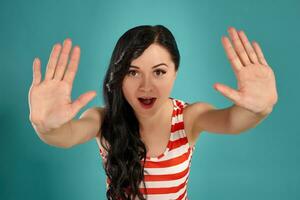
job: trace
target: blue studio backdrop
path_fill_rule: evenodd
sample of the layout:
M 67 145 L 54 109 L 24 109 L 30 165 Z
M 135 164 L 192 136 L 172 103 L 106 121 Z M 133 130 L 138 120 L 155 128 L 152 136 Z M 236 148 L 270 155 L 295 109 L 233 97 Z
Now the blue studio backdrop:
M 152 25 L 161 24 L 169 28 L 175 36 L 181 55 L 181 63 L 172 96 L 190 103 L 198 101 L 208 102 L 219 108 L 225 108 L 233 104 L 213 88 L 213 83 L 220 82 L 236 88 L 236 79 L 221 43 L 221 36 L 228 35 L 227 30 L 230 25 L 245 31 L 250 40 L 258 41 L 262 48 L 266 58 L 275 73 L 279 98 L 271 115 L 254 128 L 237 135 L 228 135 L 204 132 L 197 142 L 193 156 L 188 189 L 188 199 L 223 200 L 293 200 L 300 199 L 300 155 L 299 146 L 300 142 L 299 121 L 299 79 L 300 69 L 299 65 L 300 1 L 296 0 L 277 1 L 271 0 L 250 1 L 232 0 L 221 1 L 207 0 L 139 1 L 141 0 L 113 1 L 87 0 L 37 1 L 39 0 L 17 1 L 0 0 L 0 67 L 1 71 L 0 118 L 1 127 L 0 142 L 0 199 L 7 200 L 34 199 L 53 200 L 63 200 L 67 199 L 78 200 L 87 199 L 94 200 L 105 199 L 105 174 L 101 164 L 102 160 L 95 140 L 67 149 L 53 147 L 41 141 L 29 122 L 28 92 L 32 81 L 32 62 L 35 57 L 40 57 L 42 64 L 42 74 L 44 75 L 49 55 L 54 44 L 68 37 L 72 39 L 73 44 L 81 46 L 81 58 L 72 91 L 72 99 L 76 99 L 83 93 L 90 90 L 97 90 L 97 97 L 79 112 L 77 117 L 87 108 L 103 105 L 102 92 L 102 83 L 112 51 L 118 38 L 126 31 L 135 26 L 147 24 Z

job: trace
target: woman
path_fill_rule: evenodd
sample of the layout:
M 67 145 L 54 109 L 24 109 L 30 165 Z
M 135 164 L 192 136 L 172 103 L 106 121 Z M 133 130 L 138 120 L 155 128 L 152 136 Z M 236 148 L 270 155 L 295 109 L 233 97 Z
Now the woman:
M 222 37 L 222 42 L 228 57 L 238 81 L 238 91 L 219 83 L 214 85 L 215 89 L 235 103 L 227 109 L 217 109 L 209 103 L 197 102 L 192 104 L 170 97 L 179 66 L 180 57 L 176 42 L 171 32 L 165 27 L 161 25 L 155 26 L 140 26 L 132 28 L 122 35 L 115 46 L 103 84 L 103 95 L 105 106 L 87 109 L 78 120 L 73 118 L 96 94 L 95 90 L 85 93 L 72 103 L 71 98 L 71 91 L 80 56 L 80 48 L 76 45 L 71 54 L 70 62 L 66 68 L 72 46 L 70 38 L 65 40 L 63 47 L 59 44 L 55 44 L 46 69 L 45 80 L 41 82 L 41 65 L 39 59 L 35 59 L 33 66 L 33 82 L 29 92 L 30 120 L 40 138 L 49 145 L 67 148 L 86 142 L 95 137 L 99 146 L 107 178 L 107 199 L 187 199 L 187 184 L 192 155 L 197 140 L 202 131 L 229 134 L 237 134 L 255 126 L 267 116 L 272 110 L 277 101 L 277 94 L 274 73 L 267 63 L 259 46 L 256 42 L 251 45 L 243 31 L 237 31 L 233 28 L 228 28 L 233 47 L 228 37 Z

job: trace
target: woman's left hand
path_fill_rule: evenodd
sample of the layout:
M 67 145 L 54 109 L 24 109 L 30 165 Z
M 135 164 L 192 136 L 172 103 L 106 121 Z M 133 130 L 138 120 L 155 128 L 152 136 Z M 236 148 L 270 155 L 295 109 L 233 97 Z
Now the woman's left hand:
M 269 114 L 276 103 L 278 98 L 274 73 L 265 59 L 261 49 L 257 42 L 253 42 L 251 46 L 247 38 L 247 37 L 243 31 L 237 31 L 231 26 L 228 30 L 233 46 L 232 45 L 228 37 L 222 37 L 222 43 L 237 79 L 238 89 L 236 90 L 229 87 L 223 84 L 218 83 L 214 84 L 214 88 L 232 101 L 237 105 L 247 109 L 257 114 Z

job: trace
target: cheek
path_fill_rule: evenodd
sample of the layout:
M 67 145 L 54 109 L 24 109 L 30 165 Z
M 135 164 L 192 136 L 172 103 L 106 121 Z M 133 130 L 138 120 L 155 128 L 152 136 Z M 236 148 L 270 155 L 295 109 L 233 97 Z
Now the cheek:
M 173 82 L 174 84 L 173 80 L 167 80 L 169 81 L 164 81 L 159 83 L 159 87 L 157 87 L 159 90 L 159 92 L 160 90 L 163 96 L 165 92 L 166 94 L 164 95 L 168 95 L 168 93 L 170 93 L 173 87 Z
M 123 82 L 122 89 L 124 95 L 127 99 L 128 101 L 131 97 L 132 99 L 134 94 L 135 88 L 135 84 L 129 81 L 124 80 L 126 81 Z

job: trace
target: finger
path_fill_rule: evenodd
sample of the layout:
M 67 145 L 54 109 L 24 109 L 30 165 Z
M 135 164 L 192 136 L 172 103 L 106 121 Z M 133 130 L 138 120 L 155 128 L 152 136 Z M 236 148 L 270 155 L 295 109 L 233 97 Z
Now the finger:
M 222 93 L 224 96 L 228 98 L 235 103 L 239 101 L 240 100 L 240 96 L 238 92 L 238 91 L 235 90 L 223 84 L 217 83 L 215 85 L 214 83 L 214 88 L 218 91 Z
M 33 64 L 33 79 L 32 84 L 34 85 L 38 85 L 41 81 L 41 64 L 39 58 L 35 58 Z
M 253 44 L 254 49 L 258 57 L 259 62 L 264 65 L 267 66 L 269 66 L 267 62 L 264 57 L 263 53 L 258 43 L 254 41 Z
M 64 80 L 70 84 L 71 85 L 72 85 L 78 68 L 78 64 L 80 59 L 80 48 L 79 46 L 75 46 L 72 52 L 71 58 L 66 72 L 64 76 Z
M 88 102 L 92 100 L 96 95 L 96 92 L 95 91 L 92 91 L 88 92 L 79 96 L 79 98 L 75 100 L 72 104 L 72 111 L 73 115 L 76 115 L 79 111 L 81 109 L 85 106 L 86 106 Z
M 240 31 L 238 32 L 239 36 L 240 37 L 244 47 L 245 47 L 247 53 L 252 63 L 259 64 L 259 62 L 256 54 L 245 33 L 243 32 L 245 31 Z
M 243 66 L 240 60 L 232 46 L 230 40 L 226 37 L 222 37 L 222 43 L 225 50 L 227 56 L 233 68 L 234 72 L 237 72 L 242 69 Z
M 236 51 L 238 56 L 240 57 L 241 61 L 243 64 L 245 66 L 250 64 L 250 62 L 249 58 L 241 41 L 239 37 L 235 28 L 231 27 L 228 30 L 229 34 L 234 46 L 235 51 Z
M 57 64 L 55 71 L 54 79 L 57 80 L 61 80 L 64 74 L 65 70 L 67 64 L 70 51 L 72 46 L 72 42 L 71 39 L 67 38 L 64 42 L 62 51 Z
M 54 75 L 55 69 L 58 59 L 61 49 L 61 43 L 60 45 L 59 43 L 54 45 L 47 65 L 45 77 L 45 80 L 50 80 L 52 79 Z

